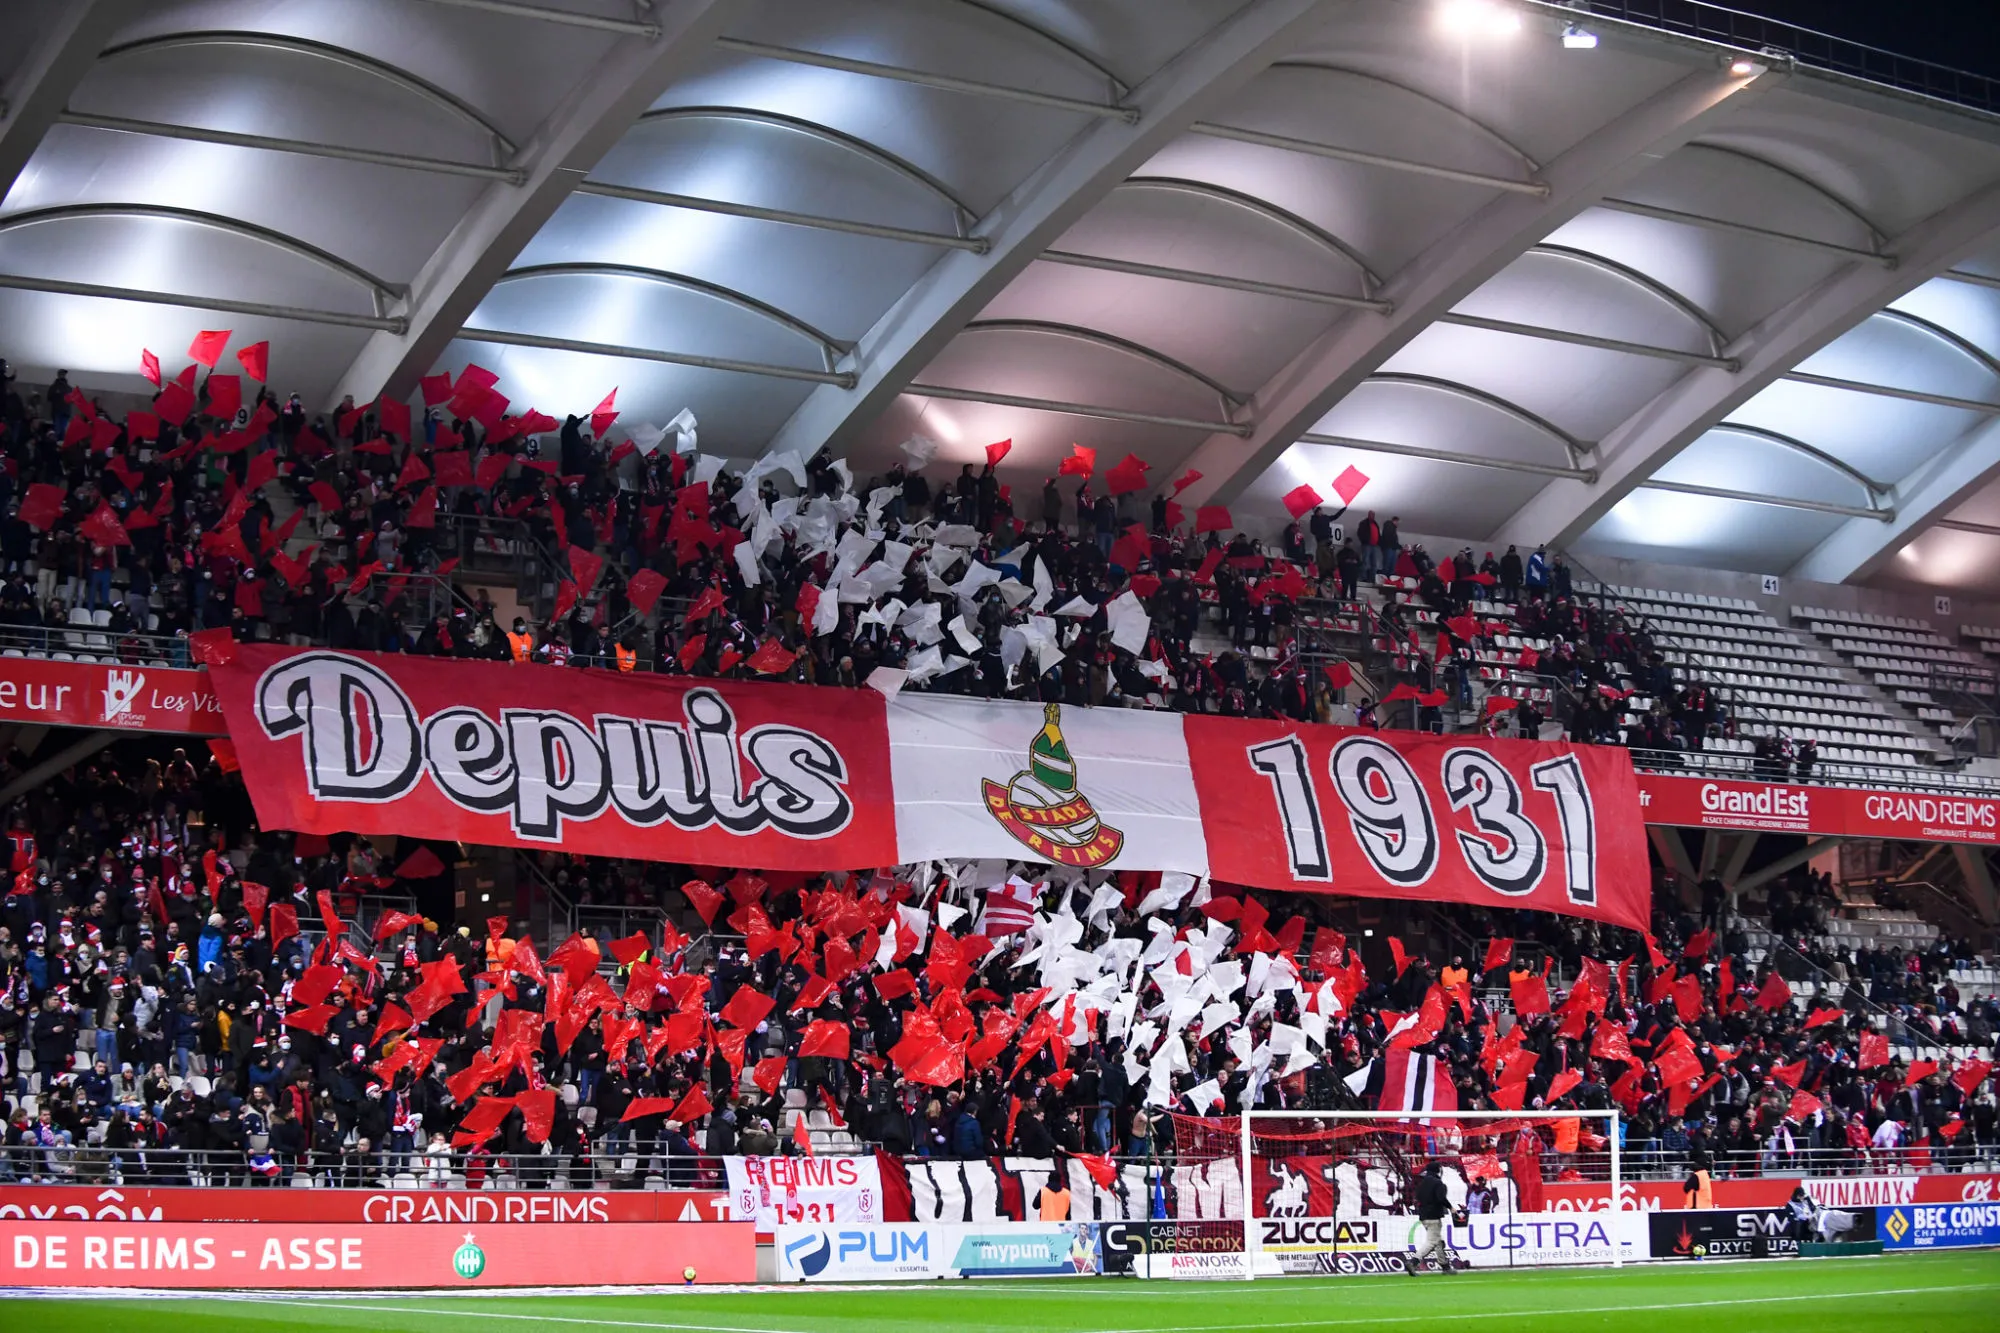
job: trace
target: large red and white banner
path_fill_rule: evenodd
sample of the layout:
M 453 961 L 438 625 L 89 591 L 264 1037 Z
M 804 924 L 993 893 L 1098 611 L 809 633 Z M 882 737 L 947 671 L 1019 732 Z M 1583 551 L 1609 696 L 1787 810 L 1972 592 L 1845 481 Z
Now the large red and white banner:
M 878 693 L 239 645 L 232 662 L 212 669 L 258 817 L 267 828 L 400 834 L 737 867 L 814 870 L 873 868 L 937 858 L 1017 860 L 1088 869 L 1182 872 L 1260 888 L 1534 907 L 1644 929 L 1648 922 L 1648 859 L 1629 755 L 1618 749 L 1035 704 L 913 697 L 887 702 Z
M 895 864 L 895 819 L 883 698 L 873 690 L 828 691 L 795 685 L 761 685 L 557 668 L 238 645 L 229 664 L 211 667 L 248 787 L 263 826 L 307 831 L 411 834 L 492 845 L 553 846 L 587 854 L 775 869 L 855 869 Z
M 0 1187 L 0 1221 L 265 1222 L 298 1223 L 413 1223 L 566 1225 L 584 1223 L 692 1222 L 731 1220 L 725 1195 L 711 1191 L 544 1191 L 316 1189 L 30 1186 Z
M 223 713 L 215 698 L 210 677 L 202 671 L 94 662 L 69 662 L 37 658 L 0 658 L 0 721 L 42 725 L 178 733 L 193 736 L 216 736 L 226 732 Z
M 1275 888 L 1525 907 L 1590 917 L 1642 930 L 1648 927 L 1650 872 L 1630 755 L 1616 748 L 1312 726 L 1270 721 L 1191 716 L 1184 721 L 1214 877 L 1227 881 Z
M 681 1284 L 690 1268 L 699 1283 L 748 1283 L 756 1280 L 754 1230 L 748 1223 L 644 1224 L 550 1227 L 502 1224 L 467 1228 L 463 1224 L 359 1225 L 116 1223 L 49 1223 L 11 1224 L 0 1236 L 0 1287 L 130 1287 L 176 1289 L 287 1289 L 509 1287 Z
M 1642 772 L 1637 779 L 1642 815 L 1646 823 L 1689 827 L 1938 842 L 2000 843 L 2000 798 L 1673 776 Z

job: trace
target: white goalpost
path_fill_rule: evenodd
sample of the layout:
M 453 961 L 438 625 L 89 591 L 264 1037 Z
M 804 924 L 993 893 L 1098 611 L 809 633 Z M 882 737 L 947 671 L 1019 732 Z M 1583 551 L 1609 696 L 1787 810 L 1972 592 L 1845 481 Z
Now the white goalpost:
M 1245 1279 L 1255 1279 L 1262 1250 L 1261 1222 L 1279 1218 L 1304 1218 L 1311 1212 L 1309 1170 L 1321 1174 L 1320 1197 L 1333 1196 L 1333 1220 L 1400 1215 L 1415 1209 L 1408 1190 L 1422 1163 L 1449 1163 L 1469 1185 L 1476 1161 L 1507 1191 L 1505 1213 L 1516 1213 L 1519 1188 L 1507 1163 L 1521 1130 L 1537 1133 L 1536 1170 L 1546 1158 L 1606 1190 L 1606 1209 L 1618 1213 L 1623 1181 L 1619 1109 L 1602 1110 L 1459 1111 L 1255 1110 L 1236 1117 L 1236 1165 L 1241 1187 Z M 1260 1179 L 1283 1181 L 1285 1212 L 1260 1214 Z M 1358 1200 L 1338 1197 L 1348 1181 L 1343 1168 L 1350 1168 Z M 1623 1267 L 1621 1248 L 1611 1244 L 1609 1265 Z M 1372 1187 L 1392 1191 L 1391 1199 L 1370 1196 Z M 1313 1239 L 1325 1239 L 1327 1227 L 1312 1227 Z M 1345 1236 L 1358 1228 L 1334 1227 L 1333 1234 Z M 1573 1134 L 1559 1128 L 1565 1122 L 1575 1122 Z

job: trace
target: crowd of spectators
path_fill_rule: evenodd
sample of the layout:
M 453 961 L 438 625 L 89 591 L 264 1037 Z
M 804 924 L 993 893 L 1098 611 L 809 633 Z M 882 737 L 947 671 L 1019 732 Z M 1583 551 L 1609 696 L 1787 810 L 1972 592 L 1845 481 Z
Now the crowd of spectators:
M 622 885 L 678 909 L 647 938 L 529 939 L 520 920 L 461 927 L 394 913 L 400 863 L 357 836 L 323 842 L 256 830 L 237 776 L 133 741 L 102 754 L 3 811 L 12 883 L 0 911 L 0 1092 L 7 1121 L 0 1170 L 18 1180 L 272 1181 L 303 1170 L 329 1183 L 446 1178 L 632 1183 L 652 1168 L 676 1185 L 712 1180 L 716 1154 L 796 1152 L 792 1089 L 863 1142 L 915 1157 L 1082 1152 L 1171 1160 L 1174 1117 L 1377 1104 L 1391 1031 L 1440 1059 L 1467 1108 L 1622 1107 L 1628 1170 L 1945 1169 L 2000 1153 L 1992 1084 L 1978 1060 L 1926 1067 L 1890 1057 L 1888 1041 L 1993 1049 L 2000 1024 L 1993 997 L 1962 997 L 1949 977 L 1964 950 L 1831 952 L 1805 938 L 1755 965 L 1739 922 L 1703 928 L 1699 892 L 1656 885 L 1655 954 L 1640 935 L 1549 914 L 1465 909 L 1407 915 L 1412 943 L 1341 935 L 1337 904 L 1192 886 L 1139 914 L 1156 875 L 1037 889 L 1042 921 L 1028 931 L 983 933 L 986 890 L 941 866 L 855 877 L 705 872 L 546 855 L 571 888 Z M 1174 1021 L 1180 938 L 1194 973 L 1269 952 L 1276 986 L 1211 998 Z M 1846 977 L 1839 1002 L 1793 999 L 1785 976 Z M 1272 1054 L 1280 1029 L 1307 1032 L 1310 1059 Z M 1116 973 L 1084 976 L 1067 944 Z
M 462 926 L 386 916 L 377 893 L 406 888 L 364 838 L 315 843 L 254 828 L 239 782 L 216 766 L 124 745 L 1 810 L 11 889 L 0 906 L 0 1044 L 8 1118 L 0 1172 L 63 1179 L 114 1156 L 125 1175 L 189 1171 L 167 1148 L 206 1149 L 232 1178 L 482 1175 L 488 1162 L 625 1180 L 644 1158 L 684 1183 L 715 1153 L 792 1151 L 785 1093 L 797 1090 L 864 1141 L 920 1155 L 1174 1152 L 1163 1116 L 1373 1102 L 1396 1016 L 1418 1016 L 1398 1040 L 1441 1056 L 1466 1106 L 1622 1106 L 1630 1149 L 1728 1166 L 1821 1148 L 1857 1165 L 1889 1143 L 1953 1165 L 1994 1147 L 1993 1090 L 1976 1065 L 1925 1072 L 1884 1058 L 1872 1003 L 1893 1010 L 1902 1035 L 1991 1047 L 1995 1008 L 1951 989 L 1947 951 L 1792 956 L 1848 977 L 1842 1004 L 1814 1015 L 1701 904 L 1658 893 L 1657 954 L 1639 936 L 1532 913 L 1444 912 L 1455 930 L 1409 952 L 1341 935 L 1334 906 L 1203 886 L 1139 915 L 1146 877 L 1052 886 L 1024 867 L 1046 921 L 1020 933 L 977 933 L 987 891 L 932 865 L 869 877 L 753 875 L 544 855 L 545 871 L 575 902 L 667 905 L 698 938 L 527 940 L 521 921 Z M 1674 680 L 1644 627 L 1573 595 L 1568 568 L 1542 551 L 1435 559 L 1370 513 L 1339 536 L 1328 508 L 1301 513 L 1271 548 L 1227 526 L 1196 533 L 1165 486 L 1058 477 L 1017 498 L 988 464 L 935 485 L 926 448 L 864 483 L 828 454 L 730 469 L 665 440 L 612 444 L 584 421 L 500 415 L 456 385 L 401 438 L 380 405 L 315 419 L 293 398 L 207 405 L 151 439 L 60 379 L 35 400 L 7 388 L 0 420 L 0 621 L 58 633 L 78 605 L 121 635 L 232 627 L 240 638 L 855 685 L 890 666 L 918 689 L 1325 720 L 1345 698 L 1296 648 L 1298 608 L 1384 574 L 1409 588 L 1366 622 L 1394 682 L 1464 690 L 1501 632 L 1549 643 L 1524 669 L 1562 680 L 1580 699 L 1570 734 L 1671 750 L 1732 724 L 1710 687 Z M 484 542 L 542 553 L 554 614 L 502 622 L 475 598 L 421 623 L 412 608 Z M 1275 956 L 1259 994 L 1225 992 L 1176 1022 L 1175 936 L 1205 942 L 1204 970 L 1238 952 Z M 1094 978 L 1048 972 L 1065 945 L 1117 967 L 1087 1004 L 1069 1004 Z M 1540 1013 L 1538 959 L 1560 967 L 1568 998 Z M 1448 941 L 1516 939 L 1519 947 L 1468 960 Z M 1278 1030 L 1315 1032 L 1306 1061 L 1273 1049 Z M 839 1028 L 847 1058 L 799 1050 Z M 1536 735 L 1543 718 L 1526 706 L 1501 720 Z M 1636 728 L 1623 721 L 1635 693 L 1653 702 Z
M 243 640 L 856 686 L 882 666 L 906 672 L 909 689 L 1319 720 L 1365 699 L 1320 670 L 1334 650 L 1367 662 L 1377 697 L 1404 683 L 1422 695 L 1449 684 L 1464 706 L 1495 631 L 1550 641 L 1531 673 L 1564 682 L 1583 702 L 1571 726 L 1578 739 L 1616 739 L 1618 668 L 1641 670 L 1655 710 L 1634 742 L 1669 749 L 1730 721 L 1703 685 L 1675 686 L 1643 632 L 1628 630 L 1621 614 L 1575 598 L 1567 565 L 1543 551 L 1435 559 L 1388 522 L 1323 506 L 1302 513 L 1271 542 L 1185 514 L 1169 486 L 1134 465 L 1047 477 L 1036 494 L 1018 498 L 990 464 L 945 478 L 928 442 L 911 441 L 900 463 L 864 481 L 829 454 L 728 465 L 664 440 L 614 442 L 589 419 L 487 413 L 471 375 L 408 425 L 380 404 L 313 417 L 295 396 L 215 394 L 205 380 L 184 423 L 119 413 L 61 376 L 39 393 L 9 382 L 0 401 L 0 631 L 59 640 L 81 610 L 130 656 L 160 658 L 162 648 L 130 638 L 229 627 Z M 517 555 L 522 607 L 502 610 L 464 574 L 503 551 Z M 1321 614 L 1344 600 L 1350 636 L 1299 651 L 1301 606 Z M 1357 579 L 1400 575 L 1417 593 L 1379 608 L 1356 603 Z M 1442 626 L 1471 610 L 1506 606 L 1513 615 L 1460 636 Z M 1533 705 L 1496 723 L 1532 735 L 1545 719 Z M 1431 706 L 1379 720 L 1435 723 Z

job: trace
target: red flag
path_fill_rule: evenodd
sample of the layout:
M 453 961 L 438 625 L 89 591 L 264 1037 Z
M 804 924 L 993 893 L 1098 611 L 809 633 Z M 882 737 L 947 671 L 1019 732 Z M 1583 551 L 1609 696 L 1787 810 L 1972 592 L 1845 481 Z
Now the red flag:
M 337 1011 L 332 1005 L 318 1005 L 293 1011 L 284 1018 L 284 1026 L 296 1028 L 323 1036 L 329 1023 Z
M 1857 1069 L 1864 1070 L 1884 1066 L 1890 1063 L 1890 1047 L 1885 1035 L 1874 1032 L 1864 1032 L 1861 1038 Z
M 203 331 L 197 334 L 190 347 L 188 354 L 194 361 L 206 368 L 212 369 L 226 349 L 232 332 L 226 331 Z
M 196 400 L 191 390 L 176 382 L 166 386 L 155 400 L 156 414 L 165 422 L 178 426 L 184 423 L 195 408 Z
M 590 426 L 593 437 L 601 438 L 610 428 L 619 414 L 614 405 L 618 390 L 615 386 L 590 413 Z
M 726 600 L 719 588 L 711 586 L 704 589 L 691 606 L 684 620 L 685 624 L 693 624 L 710 614 L 724 607 Z
M 268 886 L 245 880 L 242 886 L 243 913 L 255 925 L 261 925 L 269 894 Z
M 1288 492 L 1282 499 L 1288 513 L 1295 520 L 1324 503 L 1323 498 L 1311 485 L 1303 484 Z
M 1571 1091 L 1582 1082 L 1582 1074 L 1573 1069 L 1557 1072 L 1551 1080 L 1544 1098 L 1544 1104 L 1551 1106 Z
M 209 630 L 196 630 L 188 635 L 188 651 L 201 667 L 226 667 L 236 659 L 236 635 L 226 623 Z
M 828 1020 L 815 1020 L 808 1025 L 797 1053 L 799 1058 L 820 1057 L 844 1060 L 849 1058 L 851 1037 L 849 1029 L 845 1023 Z
M 141 367 L 142 375 L 157 388 L 162 387 L 163 379 L 160 363 L 157 356 L 149 350 L 142 348 Z
M 1488 718 L 1519 708 L 1520 700 L 1508 696 L 1494 694 L 1486 696 L 1484 712 Z
M 1407 969 L 1411 960 L 1400 937 L 1391 936 L 1388 941 L 1397 977 L 1400 978 Z
M 649 615 L 666 585 L 665 577 L 652 569 L 642 569 L 627 580 L 626 595 L 633 608 L 642 616 Z
M 452 397 L 452 385 L 449 373 L 442 372 L 438 374 L 423 377 L 420 381 L 420 389 L 427 408 L 446 402 Z
M 1370 479 L 1351 464 L 1335 480 L 1333 484 L 1334 489 L 1344 505 L 1351 504 Z
M 694 1120 L 711 1113 L 713 1109 L 701 1084 L 696 1084 L 670 1113 L 668 1119 L 685 1125 Z
M 1926 1060 L 1914 1060 L 1909 1064 L 1903 1086 L 1906 1088 L 1911 1087 L 1938 1071 L 1940 1066 L 1936 1061 Z
M 269 341 L 263 341 L 241 349 L 237 353 L 237 359 L 247 375 L 261 384 L 268 382 L 268 369 Z
M 1541 975 L 1530 974 L 1525 976 L 1510 978 L 1510 995 L 1517 1019 L 1521 1020 L 1550 1012 L 1549 996 L 1545 980 Z
M 1079 476 L 1087 479 L 1093 474 L 1095 463 L 1095 449 L 1072 443 L 1071 454 L 1062 461 L 1058 469 L 1058 475 Z
M 1073 1153 L 1072 1158 L 1084 1167 L 1086 1172 L 1100 1189 L 1111 1190 L 1114 1186 L 1117 1175 L 1117 1170 L 1108 1154 L 1096 1154 Z
M 621 1123 L 653 1115 L 666 1115 L 675 1110 L 679 1104 L 673 1098 L 661 1097 L 637 1097 L 630 1102 L 621 1116 Z
M 1144 489 L 1146 482 L 1146 472 L 1148 465 L 1129 452 L 1125 458 L 1108 472 L 1105 479 L 1107 488 L 1111 494 L 1116 495 Z
M 1194 531 L 1198 534 L 1214 531 L 1229 531 L 1234 525 L 1229 511 L 1225 506 L 1211 505 L 1198 507 Z
M 1774 1010 L 1789 1003 L 1792 997 L 1791 988 L 1777 972 L 1773 970 L 1759 992 L 1755 1002 L 1760 1009 Z
M 1789 1118 L 1802 1123 L 1822 1108 L 1822 1103 L 1811 1094 L 1801 1090 L 1795 1092 L 1787 1113 Z
M 105 547 L 131 546 L 132 542 L 123 525 L 108 503 L 100 500 L 99 507 L 79 525 L 81 534 L 97 545 Z
M 793 665 L 797 655 L 793 650 L 787 649 L 776 639 L 769 639 L 749 657 L 748 662 L 753 669 L 762 674 L 776 674 L 786 671 Z
M 30 485 L 20 505 L 19 517 L 31 527 L 45 532 L 51 529 L 62 514 L 67 493 L 63 486 L 50 483 L 36 483 Z
M 1600 1059 L 1617 1060 L 1630 1064 L 1635 1063 L 1635 1058 L 1629 1044 L 1629 1038 L 1624 1030 L 1608 1022 L 1600 1022 L 1595 1031 L 1590 1049 L 1592 1055 Z
M 426 486 L 417 496 L 404 518 L 404 526 L 415 529 L 435 528 L 438 488 L 434 483 Z
M 1809 1015 L 1804 1025 L 1808 1030 L 1840 1020 L 1845 1012 L 1837 1007 L 1815 1008 Z
M 582 595 L 587 595 L 594 586 L 605 563 L 604 558 L 571 544 L 567 553 L 572 574 Z
M 1967 1098 L 1973 1097 L 1980 1085 L 1995 1068 L 1991 1062 L 1980 1060 L 1972 1060 L 1962 1064 L 1951 1074 L 1951 1080 Z
M 989 466 L 997 466 L 1007 455 L 1011 450 L 1013 442 L 1011 437 L 985 446 L 985 456 Z
M 1190 469 L 1172 483 L 1168 495 L 1176 496 L 1189 486 L 1200 480 L 1204 474 L 1196 470 Z
M 1325 666 L 1323 669 L 1331 687 L 1337 690 L 1345 689 L 1352 683 L 1353 675 L 1351 664 L 1345 661 L 1340 661 Z
M 641 930 L 630 936 L 609 941 L 606 946 L 616 961 L 623 966 L 629 966 L 652 948 L 650 938 Z
M 776 1000 L 745 983 L 739 987 L 728 1002 L 719 1012 L 718 1017 L 737 1028 L 746 1030 L 753 1029 L 775 1008 Z
M 400 399 L 390 398 L 385 395 L 376 403 L 379 425 L 384 431 L 392 433 L 405 442 L 412 440 L 412 413 L 408 404 Z
M 399 863 L 393 872 L 396 877 L 407 879 L 428 879 L 443 873 L 445 866 L 439 857 L 428 847 L 420 846 Z
M 724 900 L 724 895 L 702 880 L 691 880 L 680 886 L 683 892 L 702 919 L 705 925 L 713 925 L 717 911 Z
M 1502 938 L 1490 939 L 1487 947 L 1482 972 L 1489 973 L 1507 965 L 1512 958 L 1514 941 L 1510 938 Z
M 271 944 L 274 949 L 287 939 L 299 934 L 295 908 L 288 904 L 270 904 L 269 911 Z
M 815 1155 L 808 1127 L 803 1112 L 794 1123 L 793 1138 L 801 1156 L 811 1157 Z

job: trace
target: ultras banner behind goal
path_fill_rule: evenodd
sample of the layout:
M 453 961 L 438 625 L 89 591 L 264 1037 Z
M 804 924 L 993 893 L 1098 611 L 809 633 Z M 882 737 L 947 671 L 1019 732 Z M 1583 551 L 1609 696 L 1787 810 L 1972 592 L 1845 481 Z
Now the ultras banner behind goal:
M 1206 1159 L 1220 1217 L 1241 1220 L 1242 1269 L 1215 1276 L 1401 1272 L 1425 1239 L 1418 1216 L 1418 1186 L 1427 1168 L 1435 1163 L 1450 1206 L 1444 1239 L 1457 1263 L 1477 1267 L 1615 1264 L 1646 1256 L 1642 1230 L 1614 1208 L 1621 1182 L 1617 1110 L 1600 1111 L 1450 1112 L 1427 1116 L 1363 1111 L 1256 1111 L 1245 1117 L 1174 1117 L 1181 1160 Z M 1581 1207 L 1573 1196 L 1560 1213 L 1549 1210 L 1543 1197 L 1545 1183 L 1602 1185 L 1602 1207 Z

